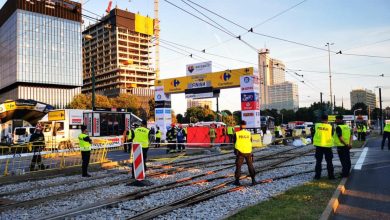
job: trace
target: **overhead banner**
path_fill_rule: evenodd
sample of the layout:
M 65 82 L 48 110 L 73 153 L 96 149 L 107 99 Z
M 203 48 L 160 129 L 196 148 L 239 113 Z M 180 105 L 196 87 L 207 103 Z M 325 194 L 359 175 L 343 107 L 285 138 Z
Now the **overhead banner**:
M 191 64 L 186 65 L 186 74 L 187 76 L 192 75 L 203 74 L 207 73 L 211 73 L 212 71 L 212 61 L 207 61 L 209 62 L 203 62 L 199 63 Z
M 240 77 L 245 76 L 253 76 L 254 68 L 240 68 L 242 69 L 229 70 L 204 74 L 192 75 L 181 77 L 160 80 L 156 80 L 155 85 L 156 87 L 160 86 L 164 86 L 164 92 L 168 94 L 175 93 L 180 93 L 185 92 L 186 89 L 191 89 L 208 87 L 212 87 L 214 89 L 229 88 L 240 87 Z
M 171 101 L 171 99 L 170 95 L 165 93 L 164 91 L 164 87 L 162 86 L 156 86 L 155 89 L 155 101 Z

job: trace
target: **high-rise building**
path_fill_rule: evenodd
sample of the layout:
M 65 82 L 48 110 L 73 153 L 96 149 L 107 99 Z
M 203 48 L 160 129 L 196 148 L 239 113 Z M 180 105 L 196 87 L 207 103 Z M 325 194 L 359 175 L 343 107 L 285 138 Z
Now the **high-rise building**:
M 279 60 L 270 57 L 269 54 L 270 53 L 269 49 L 262 49 L 259 55 L 259 67 L 260 83 L 261 110 L 273 108 L 279 110 L 286 109 L 297 110 L 299 104 L 298 87 L 295 83 L 285 81 L 285 66 L 283 62 Z
M 32 99 L 46 103 L 58 107 L 63 107 L 67 105 L 76 94 L 80 93 L 82 84 L 81 31 L 81 4 L 66 0 L 53 0 L 49 1 L 33 0 L 8 0 L 3 6 L 0 11 L 0 102 L 9 99 Z
M 284 83 L 275 84 L 268 87 L 268 92 L 270 100 L 270 104 L 268 105 L 268 109 L 274 109 L 280 110 L 284 109 L 297 111 L 295 110 L 298 110 L 299 106 L 298 86 L 296 84 L 289 82 L 282 82 Z
M 99 22 L 88 27 L 83 32 L 83 84 L 82 93 L 90 93 L 92 90 L 92 76 L 95 75 L 95 89 L 96 93 L 111 97 L 115 97 L 122 93 L 128 93 L 140 96 L 151 97 L 154 93 L 150 87 L 154 85 L 154 81 L 156 77 L 155 71 L 153 67 L 151 55 L 153 45 L 152 41 L 153 31 L 153 19 L 148 17 L 115 8 L 107 15 L 101 18 Z
M 203 99 L 187 99 L 187 108 L 196 107 L 200 107 L 207 108 L 211 109 L 212 105 L 212 101 L 211 100 Z
M 376 108 L 376 97 L 375 93 L 370 90 L 364 89 L 355 89 L 350 92 L 351 108 L 356 104 L 359 103 L 363 103 L 365 104 L 372 109 Z

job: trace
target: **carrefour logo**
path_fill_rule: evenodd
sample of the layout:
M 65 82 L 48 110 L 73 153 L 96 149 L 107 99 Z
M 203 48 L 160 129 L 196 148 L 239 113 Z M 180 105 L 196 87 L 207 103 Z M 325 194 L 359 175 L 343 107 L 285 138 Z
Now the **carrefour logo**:
M 175 87 L 177 87 L 180 83 L 180 81 L 176 79 L 172 81 L 171 84 L 172 85 Z
M 226 81 L 230 80 L 231 76 L 232 75 L 226 72 L 223 74 L 222 74 L 220 78 L 222 78 L 220 79 Z

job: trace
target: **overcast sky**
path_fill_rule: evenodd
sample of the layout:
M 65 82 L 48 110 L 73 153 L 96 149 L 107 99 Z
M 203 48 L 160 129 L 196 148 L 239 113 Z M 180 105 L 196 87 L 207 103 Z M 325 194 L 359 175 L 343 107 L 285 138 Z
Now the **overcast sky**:
M 376 56 L 383 56 L 387 58 L 331 54 L 331 67 L 333 74 L 333 92 L 336 96 L 336 105 L 340 105 L 343 98 L 345 107 L 350 108 L 350 90 L 358 88 L 365 88 L 373 91 L 378 95 L 377 86 L 383 86 L 382 95 L 385 107 L 390 105 L 390 1 L 384 0 L 305 0 L 275 0 L 271 1 L 259 0 L 191 0 L 196 3 L 231 20 L 247 29 L 254 27 L 255 32 L 304 44 L 325 49 L 326 42 L 335 43 L 331 47 L 332 51 L 341 51 L 345 53 Z M 185 75 L 185 65 L 203 60 L 213 60 L 213 71 L 251 66 L 256 67 L 257 59 L 257 54 L 251 47 L 202 21 L 176 8 L 164 0 L 160 0 L 161 39 L 184 45 L 199 50 L 206 49 L 206 55 L 186 48 L 188 52 L 170 47 L 167 43 L 161 42 L 162 47 L 169 47 L 186 55 L 174 52 L 165 48 L 161 48 L 161 78 L 169 78 Z M 252 46 L 260 49 L 265 47 L 270 50 L 270 56 L 283 61 L 288 69 L 299 70 L 297 74 L 303 74 L 303 78 L 297 76 L 291 72 L 285 74 L 287 80 L 298 84 L 299 90 L 300 106 L 308 106 L 315 101 L 319 101 L 320 92 L 324 92 L 324 100 L 329 101 L 328 52 L 250 33 L 243 35 L 246 31 L 213 15 L 208 13 L 211 18 L 236 36 L 239 35 Z M 114 0 L 112 5 L 145 15 L 153 16 L 153 8 L 154 0 Z M 238 88 L 221 91 L 220 109 L 240 110 L 240 96 Z M 90 12 L 103 15 L 109 0 L 84 0 L 84 8 L 91 12 L 83 11 L 87 16 L 98 17 Z M 184 95 L 174 95 L 172 104 L 176 113 L 183 113 L 186 108 Z M 167 0 L 201 17 L 195 10 L 187 6 L 180 0 Z M 245 61 L 245 63 L 208 55 L 207 52 Z M 198 54 L 203 58 L 192 59 L 188 56 L 191 53 Z M 299 5 L 283 13 L 284 11 L 299 3 Z M 85 19 L 85 24 L 89 24 L 92 20 Z M 5 0 L 0 0 L 0 5 L 4 4 Z

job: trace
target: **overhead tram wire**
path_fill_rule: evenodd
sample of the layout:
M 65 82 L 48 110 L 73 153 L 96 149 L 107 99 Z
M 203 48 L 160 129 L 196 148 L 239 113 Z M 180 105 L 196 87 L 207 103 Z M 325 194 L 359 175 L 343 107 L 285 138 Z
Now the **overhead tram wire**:
M 311 45 L 305 43 L 301 43 L 296 41 L 285 39 L 278 37 L 273 36 L 266 34 L 260 33 L 253 30 L 254 29 L 253 27 L 249 29 L 248 29 L 237 23 L 229 19 L 202 6 L 189 0 L 187 1 L 189 1 L 204 9 L 225 20 L 251 33 L 261 36 L 286 42 L 310 48 L 328 52 L 328 50 L 327 49 Z M 345 55 L 354 56 L 368 57 L 375 58 L 390 58 L 390 57 L 386 56 L 368 55 L 364 54 L 360 54 L 344 53 L 340 50 L 341 51 L 329 51 L 335 54 Z M 167 0 L 163 0 L 167 2 L 169 1 Z

